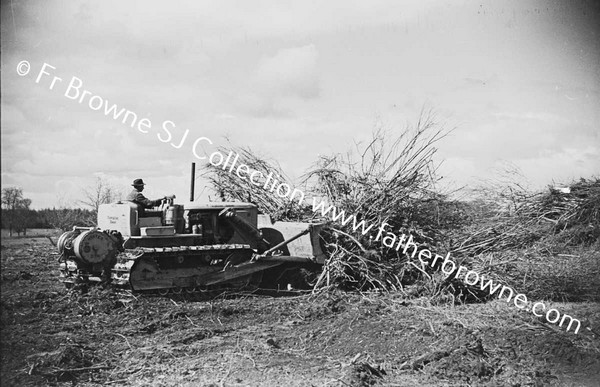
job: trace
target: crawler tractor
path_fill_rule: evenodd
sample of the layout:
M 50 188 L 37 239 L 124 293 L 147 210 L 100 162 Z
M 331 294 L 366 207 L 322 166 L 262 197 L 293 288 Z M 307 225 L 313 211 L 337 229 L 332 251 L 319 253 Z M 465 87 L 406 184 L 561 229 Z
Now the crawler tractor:
M 61 277 L 67 288 L 77 283 L 103 282 L 137 291 L 155 291 L 161 294 L 188 292 L 222 287 L 239 288 L 247 285 L 272 288 L 300 287 L 289 278 L 298 279 L 284 274 L 302 267 L 315 269 L 326 260 L 320 234 L 323 224 L 287 222 L 272 223 L 269 216 L 258 214 L 258 209 L 254 204 L 233 202 L 177 205 L 173 196 L 163 199 L 160 207 L 149 210 L 141 208 L 132 202 L 123 201 L 99 206 L 97 227 L 76 227 L 60 236 L 57 246 L 61 255 L 60 266 Z

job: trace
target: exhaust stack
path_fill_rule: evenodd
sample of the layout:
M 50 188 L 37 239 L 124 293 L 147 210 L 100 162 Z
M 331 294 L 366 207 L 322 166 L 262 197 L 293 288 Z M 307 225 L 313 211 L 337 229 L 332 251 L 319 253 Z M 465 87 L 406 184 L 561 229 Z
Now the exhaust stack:
M 195 164 L 194 161 L 191 165 L 191 173 L 190 192 L 190 202 L 193 202 L 194 200 L 195 179 Z

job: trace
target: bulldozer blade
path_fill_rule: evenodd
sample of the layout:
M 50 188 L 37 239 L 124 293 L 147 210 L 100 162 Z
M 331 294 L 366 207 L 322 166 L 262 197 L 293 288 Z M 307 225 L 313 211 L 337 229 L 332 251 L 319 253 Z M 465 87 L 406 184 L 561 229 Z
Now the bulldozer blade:
M 206 275 L 201 278 L 202 285 L 208 286 L 222 283 L 226 283 L 236 278 L 242 277 L 274 267 L 279 266 L 282 262 L 247 262 L 227 268 L 223 270 Z
M 293 222 L 276 222 L 275 224 L 260 229 L 265 239 L 271 243 L 272 247 L 264 255 L 264 260 L 274 260 L 270 254 L 279 250 L 281 256 L 281 261 L 310 261 L 323 264 L 327 258 L 323 250 L 321 243 L 320 232 L 324 224 L 312 224 L 307 226 L 307 223 Z

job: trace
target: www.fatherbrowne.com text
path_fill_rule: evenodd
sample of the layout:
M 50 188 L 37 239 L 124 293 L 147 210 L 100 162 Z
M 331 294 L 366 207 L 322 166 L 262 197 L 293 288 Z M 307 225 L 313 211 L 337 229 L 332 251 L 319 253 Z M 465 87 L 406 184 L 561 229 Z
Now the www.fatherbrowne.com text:
M 427 264 L 433 267 L 441 264 L 441 270 L 445 275 L 461 280 L 469 286 L 478 286 L 483 291 L 488 291 L 490 295 L 497 294 L 499 299 L 505 298 L 507 303 L 512 302 L 517 308 L 532 312 L 537 317 L 545 316 L 545 320 L 560 327 L 566 326 L 566 332 L 574 328 L 577 334 L 581 327 L 581 321 L 569 315 L 560 313 L 557 309 L 547 309 L 543 302 L 531 303 L 524 294 L 516 294 L 511 287 L 497 283 L 476 272 L 454 262 L 450 257 L 450 252 L 445 256 L 438 255 L 425 248 L 420 249 L 413 239 L 413 235 L 399 234 L 391 232 L 389 223 L 383 222 L 376 230 L 375 242 L 380 241 L 385 246 L 402 252 L 414 260 L 409 262 L 425 273 Z M 245 179 L 254 185 L 267 190 L 283 198 L 297 201 L 299 205 L 304 203 L 306 196 L 303 191 L 280 182 L 277 176 L 271 172 L 265 176 L 262 172 L 252 169 L 247 165 L 238 162 L 240 156 L 234 152 L 225 155 L 220 152 L 213 152 L 209 158 L 209 162 L 214 166 L 235 174 L 241 179 Z M 368 224 L 363 220 L 359 221 L 354 214 L 346 215 L 345 211 L 339 209 L 333 205 L 328 205 L 323 201 L 313 197 L 312 210 L 315 214 L 328 218 L 344 226 L 349 225 L 354 232 L 360 232 L 363 236 L 369 233 L 374 229 L 374 224 Z M 418 267 L 414 261 L 415 256 L 418 261 Z

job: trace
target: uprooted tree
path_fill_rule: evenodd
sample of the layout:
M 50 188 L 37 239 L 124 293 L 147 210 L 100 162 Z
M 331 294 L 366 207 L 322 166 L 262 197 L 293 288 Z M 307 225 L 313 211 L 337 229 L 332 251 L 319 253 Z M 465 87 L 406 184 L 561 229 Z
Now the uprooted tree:
M 387 133 L 380 128 L 376 128 L 369 143 L 357 146 L 353 151 L 328 157 L 322 157 L 305 177 L 314 194 L 323 197 L 332 204 L 373 227 L 368 233 L 353 229 L 350 225 L 332 224 L 328 245 L 331 256 L 326 268 L 327 274 L 317 286 L 333 284 L 347 288 L 362 289 L 376 288 L 381 289 L 400 289 L 404 285 L 415 280 L 419 274 L 403 252 L 386 246 L 377 235 L 377 230 L 385 221 L 396 234 L 411 235 L 420 246 L 429 247 L 438 245 L 441 241 L 440 235 L 434 227 L 436 208 L 443 199 L 436 189 L 436 166 L 433 160 L 436 150 L 435 144 L 448 133 L 436 122 L 431 112 L 423 113 L 414 127 L 409 127 L 397 134 Z

